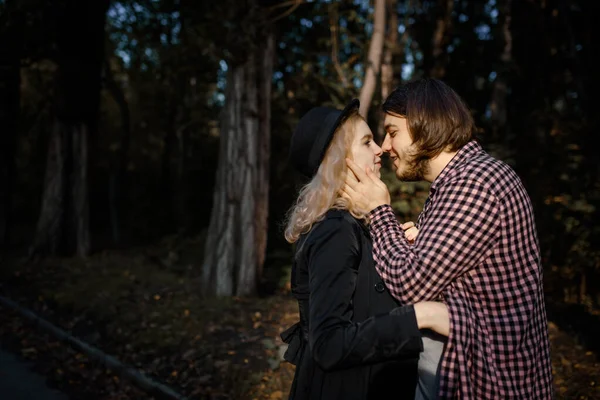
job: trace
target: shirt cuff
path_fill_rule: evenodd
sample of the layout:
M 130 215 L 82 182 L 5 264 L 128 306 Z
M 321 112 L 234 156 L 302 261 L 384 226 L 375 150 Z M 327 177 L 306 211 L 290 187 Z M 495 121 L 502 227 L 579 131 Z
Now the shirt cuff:
M 370 226 L 372 230 L 377 231 L 386 227 L 386 221 L 397 221 L 397 220 L 392 207 L 388 204 L 384 204 L 377 207 L 370 212 L 369 215 Z

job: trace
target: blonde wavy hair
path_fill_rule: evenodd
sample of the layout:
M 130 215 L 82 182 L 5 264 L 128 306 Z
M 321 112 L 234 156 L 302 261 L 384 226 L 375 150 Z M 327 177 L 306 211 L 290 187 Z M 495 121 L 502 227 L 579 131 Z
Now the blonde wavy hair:
M 315 223 L 321 220 L 327 211 L 333 208 L 349 211 L 355 218 L 366 221 L 367 213 L 358 209 L 352 202 L 345 198 L 341 197 L 340 192 L 345 183 L 345 179 L 348 169 L 345 158 L 352 158 L 351 148 L 359 122 L 365 120 L 355 109 L 340 125 L 336 131 L 315 176 L 305 185 L 300 189 L 298 197 L 295 203 L 288 212 L 284 238 L 290 243 L 296 242 L 302 234 L 308 233 Z

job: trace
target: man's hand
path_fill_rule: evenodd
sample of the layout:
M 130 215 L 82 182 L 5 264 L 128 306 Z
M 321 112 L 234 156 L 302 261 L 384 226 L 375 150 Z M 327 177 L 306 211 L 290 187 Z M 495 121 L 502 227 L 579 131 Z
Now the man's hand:
M 387 187 L 384 182 L 377 177 L 369 167 L 366 172 L 362 171 L 360 167 L 350 159 L 345 159 L 350 170 L 347 175 L 345 185 L 342 191 L 342 196 L 349 199 L 360 209 L 369 212 L 381 205 L 386 204 L 390 204 L 390 195 Z

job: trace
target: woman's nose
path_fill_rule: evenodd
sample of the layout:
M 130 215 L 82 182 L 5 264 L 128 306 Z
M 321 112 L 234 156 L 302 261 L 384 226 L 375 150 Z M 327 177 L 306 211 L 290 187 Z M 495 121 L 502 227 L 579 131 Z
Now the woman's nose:
M 382 148 L 378 145 L 375 142 L 375 149 L 374 147 L 375 153 L 376 156 L 381 156 L 383 152 Z

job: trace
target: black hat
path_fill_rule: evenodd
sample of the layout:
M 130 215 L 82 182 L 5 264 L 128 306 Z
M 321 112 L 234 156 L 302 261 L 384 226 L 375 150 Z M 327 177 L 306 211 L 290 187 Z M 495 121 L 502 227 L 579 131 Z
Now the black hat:
M 316 173 L 336 130 L 341 123 L 354 109 L 358 108 L 360 103 L 358 99 L 353 99 L 342 111 L 331 107 L 315 107 L 308 111 L 300 120 L 292 137 L 291 141 L 289 157 L 291 163 L 297 170 L 308 178 L 312 178 Z

